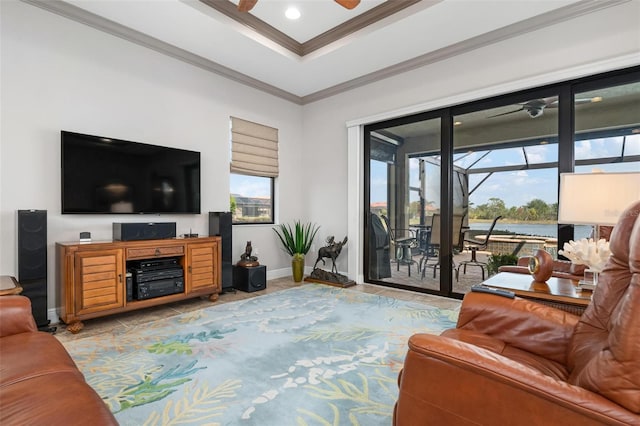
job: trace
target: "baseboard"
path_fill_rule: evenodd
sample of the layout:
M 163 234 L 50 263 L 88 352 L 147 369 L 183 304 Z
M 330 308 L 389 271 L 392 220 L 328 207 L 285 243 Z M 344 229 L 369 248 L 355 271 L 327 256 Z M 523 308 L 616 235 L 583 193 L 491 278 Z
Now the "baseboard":
M 271 270 L 267 267 L 267 280 L 268 280 L 287 277 L 292 275 L 291 267 L 286 267 L 288 268 L 283 268 L 279 269 Z
M 267 269 L 267 280 L 275 279 L 279 278 L 292 277 L 292 272 L 291 267 L 287 267 L 285 268 L 271 270 Z M 60 308 L 52 308 L 47 310 L 47 317 L 51 325 L 58 324 L 60 323 L 60 318 L 59 316 Z M 314 268 L 307 266 L 305 269 L 305 276 L 311 273 Z

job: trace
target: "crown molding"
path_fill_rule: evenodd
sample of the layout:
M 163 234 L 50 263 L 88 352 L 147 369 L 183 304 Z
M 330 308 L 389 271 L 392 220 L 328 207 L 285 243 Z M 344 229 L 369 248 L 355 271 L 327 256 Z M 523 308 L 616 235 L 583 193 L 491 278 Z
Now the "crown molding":
M 66 2 L 58 0 L 20 0 L 26 3 L 32 5 L 128 41 L 163 54 L 237 82 L 298 104 L 302 103 L 301 97 L 276 87 L 220 64 L 130 28 L 92 13 Z
M 250 29 L 299 56 L 303 55 L 302 45 L 296 40 L 281 32 L 274 27 L 268 24 L 247 12 L 242 12 L 238 11 L 236 4 L 226 0 L 198 0 L 203 4 L 228 17 Z
M 570 80 L 631 67 L 640 66 L 640 56 L 634 53 L 595 62 L 587 63 L 545 74 L 511 81 L 469 92 L 462 93 L 409 106 L 347 121 L 346 128 L 355 127 L 419 113 L 452 106 L 487 98 Z
M 235 4 L 227 0 L 200 0 L 200 2 L 236 21 L 297 55 L 302 57 L 350 35 L 424 0 L 389 0 L 305 42 L 301 43 L 285 34 L 251 14 L 246 12 L 240 12 Z M 431 6 L 443 0 L 431 0 Z
M 303 96 L 296 95 L 200 56 L 102 17 L 60 0 L 20 0 L 24 2 L 158 52 L 221 76 L 299 105 L 304 105 L 323 99 L 431 64 L 514 37 L 587 14 L 626 3 L 634 0 L 584 0 L 490 32 L 382 69 L 325 89 Z
M 581 2 L 572 4 L 492 31 L 451 45 L 365 75 L 302 97 L 302 104 L 308 104 L 326 98 L 397 75 L 444 60 L 518 36 L 604 9 L 626 3 L 633 0 L 586 0 Z

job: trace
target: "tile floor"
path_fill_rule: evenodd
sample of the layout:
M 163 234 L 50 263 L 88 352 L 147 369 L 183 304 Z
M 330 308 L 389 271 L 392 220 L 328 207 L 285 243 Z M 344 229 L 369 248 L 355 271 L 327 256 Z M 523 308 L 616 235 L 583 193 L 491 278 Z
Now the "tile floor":
M 380 280 L 384 282 L 403 284 L 419 288 L 434 290 L 438 290 L 440 286 L 440 269 L 436 270 L 435 276 L 432 268 L 427 268 L 424 278 L 417 267 L 420 260 L 421 255 L 414 255 L 413 259 L 415 263 L 410 266 L 404 264 L 399 267 L 393 260 L 391 264 L 391 277 Z M 453 279 L 453 291 L 464 294 L 470 291 L 472 285 L 479 284 L 489 277 L 488 276 L 485 269 L 484 279 L 482 276 L 483 270 L 477 266 L 469 266 L 464 273 L 464 268 L 460 268 L 458 280 Z M 455 255 L 453 259 L 457 267 L 462 261 L 470 260 L 470 252 L 465 251 Z M 479 251 L 476 260 L 487 263 L 490 252 Z M 411 271 L 409 275 L 409 268 Z
M 305 283 L 296 283 L 290 278 L 281 278 L 268 281 L 266 290 L 249 293 L 240 291 L 221 294 L 217 302 L 211 302 L 206 298 L 196 298 L 132 312 L 125 313 L 84 321 L 84 328 L 77 334 L 68 333 L 63 324 L 59 324 L 55 336 L 63 342 L 104 333 L 109 333 L 119 329 L 125 329 L 129 327 L 188 312 L 217 304 L 230 302 L 263 295 L 281 290 L 307 284 Z M 401 300 L 408 300 L 423 303 L 442 308 L 454 308 L 461 304 L 458 300 L 408 291 L 390 288 L 369 284 L 359 284 L 348 289 L 352 291 L 357 291 L 394 298 Z

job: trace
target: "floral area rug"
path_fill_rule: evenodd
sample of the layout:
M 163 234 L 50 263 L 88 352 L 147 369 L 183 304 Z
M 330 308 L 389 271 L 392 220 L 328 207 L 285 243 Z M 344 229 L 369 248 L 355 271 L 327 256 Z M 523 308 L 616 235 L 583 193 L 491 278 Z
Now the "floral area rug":
M 262 426 L 305 425 L 390 425 L 397 394 L 397 378 L 406 354 L 408 337 L 416 332 L 437 333 L 454 326 L 459 312 L 323 285 L 309 284 L 241 301 L 227 303 L 134 327 L 121 332 L 65 342 L 66 347 L 92 387 L 101 395 L 121 425 L 258 425 Z

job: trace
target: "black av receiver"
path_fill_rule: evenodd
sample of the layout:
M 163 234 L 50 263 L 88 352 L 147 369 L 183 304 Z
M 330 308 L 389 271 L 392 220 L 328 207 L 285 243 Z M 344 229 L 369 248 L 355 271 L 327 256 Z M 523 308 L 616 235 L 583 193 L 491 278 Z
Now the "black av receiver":
M 148 271 L 136 269 L 132 269 L 128 270 L 133 274 L 134 283 L 135 282 L 139 284 L 145 282 L 174 278 L 183 278 L 184 273 L 182 268 L 169 268 L 171 269 L 156 270 L 152 270 Z
M 184 281 L 182 277 L 179 278 L 165 279 L 139 283 L 135 283 L 134 288 L 134 298 L 137 300 L 143 300 L 162 296 L 184 292 Z
M 147 271 L 164 269 L 175 268 L 181 268 L 181 266 L 178 259 L 174 257 L 168 257 L 170 258 L 165 258 L 142 260 L 132 261 L 127 262 L 127 265 L 132 269 L 137 269 L 141 271 Z

